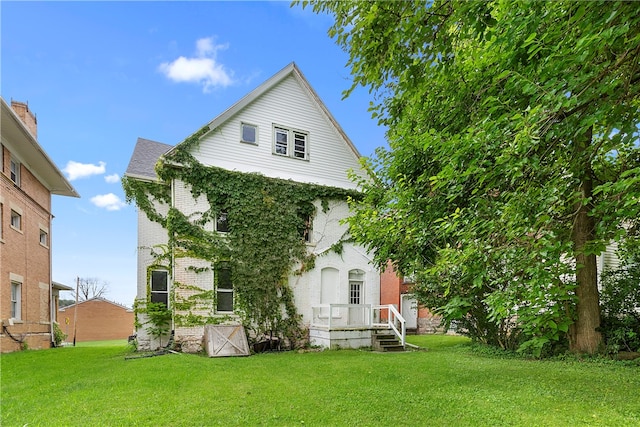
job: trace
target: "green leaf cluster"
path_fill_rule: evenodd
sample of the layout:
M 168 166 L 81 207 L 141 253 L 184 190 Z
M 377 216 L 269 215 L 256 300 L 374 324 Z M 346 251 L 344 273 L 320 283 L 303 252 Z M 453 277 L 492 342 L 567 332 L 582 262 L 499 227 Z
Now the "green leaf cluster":
M 313 268 L 315 257 L 301 236 L 316 211 L 314 202 L 319 201 L 322 209 L 328 210 L 331 202 L 359 198 L 356 191 L 271 178 L 255 173 L 243 173 L 203 165 L 194 158 L 190 152 L 207 131 L 205 127 L 158 161 L 155 169 L 161 183 L 181 181 L 195 199 L 204 196 L 208 202 L 207 210 L 187 216 L 173 205 L 166 216 L 160 215 L 154 208 L 154 201 L 171 202 L 164 190 L 167 186 L 128 179 L 124 188 L 128 198 L 147 214 L 148 218 L 166 227 L 169 238 L 169 248 L 165 256 L 192 260 L 196 264 L 189 268 L 197 273 L 224 264 L 230 268 L 234 290 L 234 313 L 238 315 L 253 337 L 263 335 L 278 336 L 293 345 L 301 344 L 301 317 L 297 311 L 289 282 L 292 272 L 300 273 Z M 179 326 L 192 326 L 219 322 L 221 318 L 215 311 L 217 293 L 200 288 L 197 284 L 174 281 L 171 296 L 174 323 Z M 215 232 L 213 225 L 218 215 L 226 214 L 229 229 L 228 233 Z
M 379 149 L 366 165 L 377 178 L 361 183 L 365 197 L 352 205 L 356 214 L 349 219 L 352 236 L 373 250 L 381 267 L 390 259 L 403 274 L 415 274 L 419 282 L 415 289 L 421 302 L 450 320 L 462 321 L 472 338 L 541 355 L 544 348 L 568 340 L 574 351 L 595 351 L 599 344 L 599 315 L 595 257 L 611 239 L 618 240 L 640 219 L 640 145 L 637 138 L 640 115 L 640 13 L 633 2 L 448 1 L 440 0 L 431 2 L 337 1 L 311 1 L 313 10 L 331 14 L 336 21 L 328 32 L 348 53 L 354 83 L 345 96 L 358 86 L 368 87 L 375 97 L 370 110 L 388 130 L 389 149 Z

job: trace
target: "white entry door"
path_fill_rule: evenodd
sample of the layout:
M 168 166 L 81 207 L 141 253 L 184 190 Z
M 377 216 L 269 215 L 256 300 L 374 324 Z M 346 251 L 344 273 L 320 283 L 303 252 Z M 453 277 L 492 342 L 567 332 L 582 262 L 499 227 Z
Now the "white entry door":
M 412 294 L 401 294 L 401 306 L 400 313 L 404 318 L 406 322 L 405 324 L 407 329 L 417 329 L 418 307 L 417 301 Z

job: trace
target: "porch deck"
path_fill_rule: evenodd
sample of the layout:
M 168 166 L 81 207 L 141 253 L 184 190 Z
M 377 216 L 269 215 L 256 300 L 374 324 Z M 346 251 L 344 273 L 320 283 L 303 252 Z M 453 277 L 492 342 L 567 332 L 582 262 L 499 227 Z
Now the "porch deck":
M 310 327 L 310 345 L 333 349 L 344 348 L 354 348 L 372 347 L 372 336 L 379 331 L 388 330 L 396 335 L 404 347 L 406 334 L 405 320 L 393 305 L 349 304 L 326 304 L 312 307 L 313 311 L 313 317 Z

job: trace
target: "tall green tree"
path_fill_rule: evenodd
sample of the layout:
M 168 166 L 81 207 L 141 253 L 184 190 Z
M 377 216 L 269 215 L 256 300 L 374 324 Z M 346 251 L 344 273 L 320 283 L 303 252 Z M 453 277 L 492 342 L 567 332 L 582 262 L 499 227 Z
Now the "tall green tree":
M 640 118 L 640 13 L 636 2 L 428 1 L 311 1 L 313 10 L 336 18 L 328 33 L 347 51 L 354 84 L 344 95 L 361 85 L 373 92 L 372 114 L 388 127 L 389 149 L 379 149 L 367 163 L 375 179 L 361 183 L 366 197 L 353 205 L 355 214 L 350 223 L 354 237 L 374 250 L 381 266 L 390 258 L 402 272 L 415 272 L 420 280 L 416 289 L 421 300 L 453 320 L 475 318 L 476 337 L 504 346 L 516 344 L 538 353 L 548 344 L 567 338 L 573 352 L 595 353 L 601 345 L 596 256 L 611 239 L 617 239 L 638 222 L 640 201 L 640 149 L 637 141 Z

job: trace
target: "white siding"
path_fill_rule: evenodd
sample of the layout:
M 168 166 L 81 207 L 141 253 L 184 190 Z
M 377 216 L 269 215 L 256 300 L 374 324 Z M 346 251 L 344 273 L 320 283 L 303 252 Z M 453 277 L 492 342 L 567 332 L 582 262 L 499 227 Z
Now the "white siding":
M 355 188 L 355 184 L 348 179 L 347 174 L 348 169 L 360 170 L 358 158 L 315 102 L 294 76 L 290 75 L 278 84 L 203 138 L 194 154 L 203 164 L 244 172 L 258 172 L 266 176 L 344 188 Z M 308 133 L 309 157 L 307 161 L 272 154 L 273 132 L 274 124 Z M 258 145 L 240 142 L 241 122 L 249 123 L 258 126 Z

